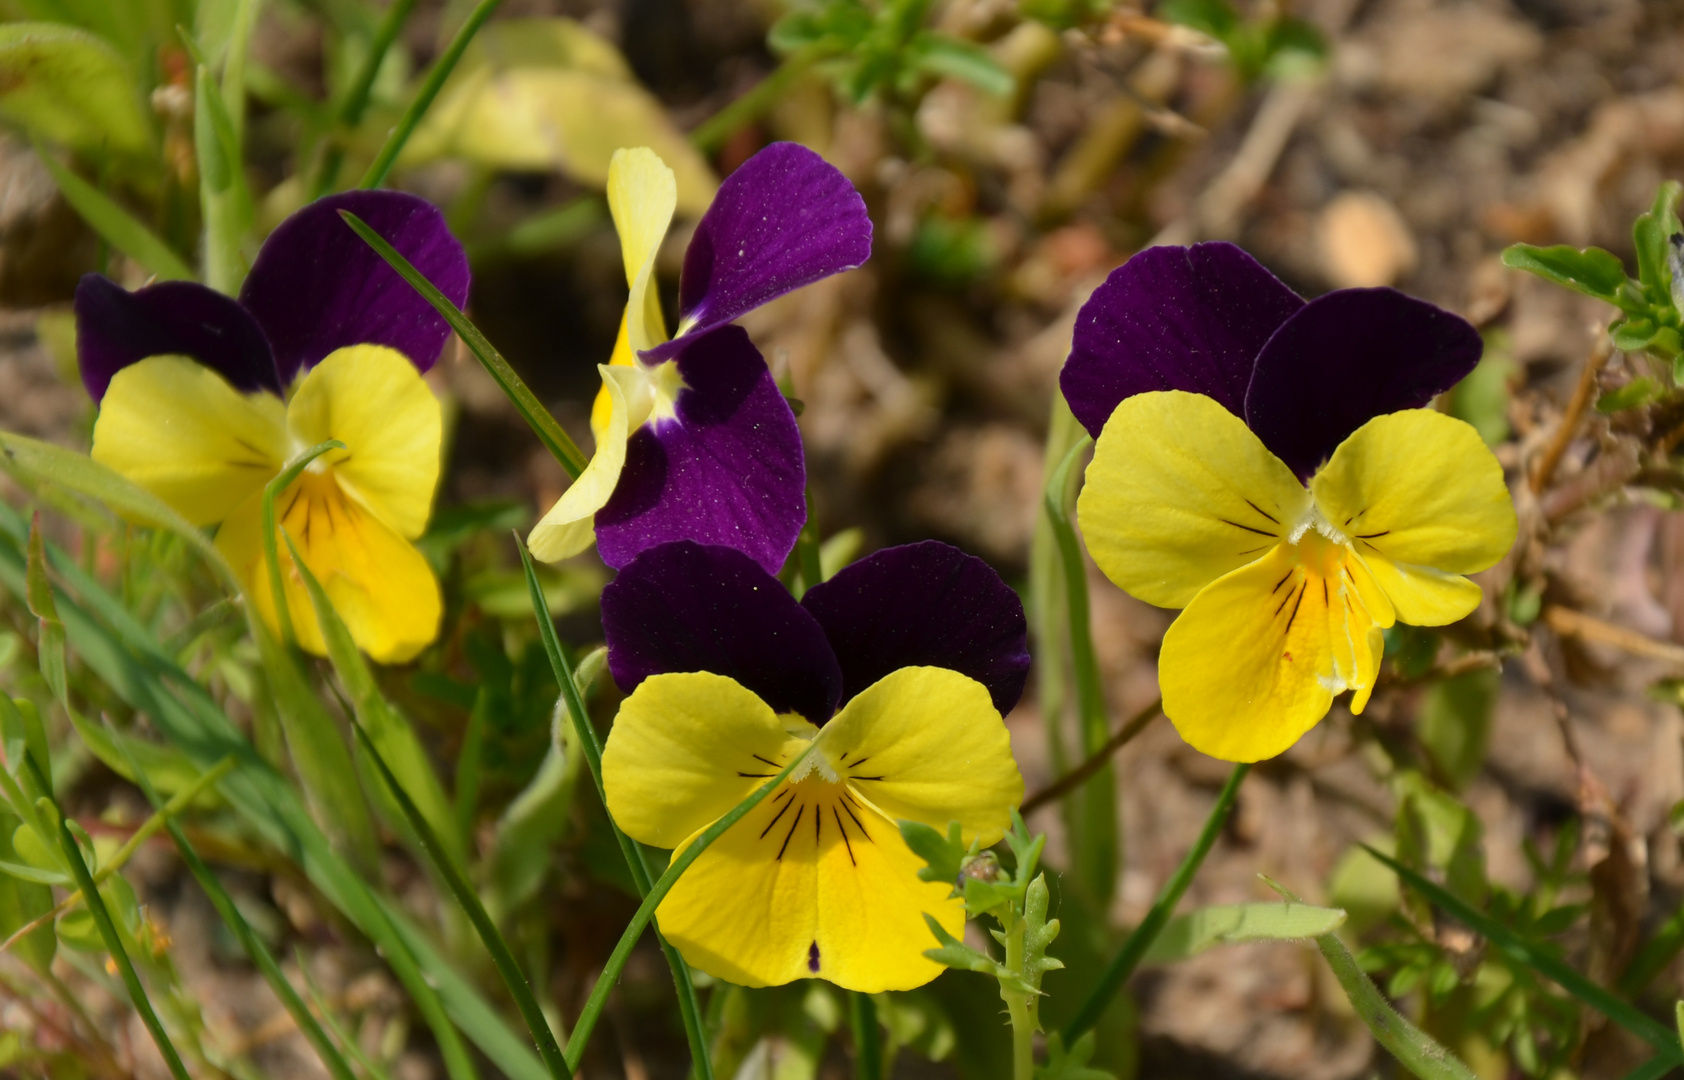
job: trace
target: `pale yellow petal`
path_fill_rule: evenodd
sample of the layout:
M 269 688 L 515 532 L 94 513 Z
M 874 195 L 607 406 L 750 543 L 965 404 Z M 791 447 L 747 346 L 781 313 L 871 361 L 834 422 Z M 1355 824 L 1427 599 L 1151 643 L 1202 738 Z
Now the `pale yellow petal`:
M 1024 784 L 1011 753 L 1010 738 L 985 686 L 975 680 L 942 667 L 908 667 L 892 672 L 857 695 L 825 726 L 822 745 L 830 766 L 854 790 L 893 820 L 911 819 L 945 830 L 950 821 L 960 822 L 967 840 L 978 837 L 985 846 L 998 841 L 1010 824 L 1010 811 L 1021 803 Z
M 616 150 L 610 163 L 607 190 L 610 211 L 621 240 L 622 256 L 631 292 L 626 309 L 626 325 L 629 344 L 634 354 L 667 340 L 657 291 L 652 285 L 654 262 L 676 208 L 677 188 L 673 171 L 648 147 Z
M 1089 552 L 1108 578 L 1137 598 L 1162 607 L 1185 607 L 1199 590 L 1217 578 L 1256 559 L 1292 530 L 1311 504 L 1308 493 L 1285 464 L 1273 455 L 1239 418 L 1210 397 L 1179 391 L 1140 393 L 1121 402 L 1098 438 L 1078 504 L 1078 517 Z
M 298 445 L 306 448 L 334 438 L 344 443 L 347 449 L 326 454 L 320 461 L 332 466 L 342 488 L 404 539 L 414 539 L 424 532 L 440 470 L 442 423 L 440 405 L 409 359 L 384 346 L 360 345 L 335 350 L 302 378 L 287 410 L 287 424 Z
M 1468 578 L 1429 567 L 1395 563 L 1370 549 L 1361 559 L 1403 623 L 1420 626 L 1438 626 L 1455 622 L 1472 613 L 1479 605 L 1483 596 L 1482 589 Z
M 807 743 L 790 737 L 777 716 L 759 697 L 728 677 L 704 672 L 659 674 L 645 679 L 621 705 L 602 753 L 603 781 L 610 813 L 626 834 L 644 843 L 671 849 L 727 812 L 790 761 L 787 751 L 800 752 Z
M 214 525 L 231 515 L 280 471 L 288 454 L 285 408 L 278 396 L 264 392 L 243 395 L 212 369 L 184 357 L 160 355 L 123 368 L 112 379 L 94 428 L 92 457 L 159 497 L 195 525 Z
M 599 436 L 595 452 L 586 468 L 531 531 L 527 543 L 534 557 L 550 563 L 584 552 L 594 540 L 594 514 L 610 501 L 625 463 L 629 435 L 649 414 L 653 397 L 648 374 L 640 367 L 598 366 L 611 406 L 609 422 Z

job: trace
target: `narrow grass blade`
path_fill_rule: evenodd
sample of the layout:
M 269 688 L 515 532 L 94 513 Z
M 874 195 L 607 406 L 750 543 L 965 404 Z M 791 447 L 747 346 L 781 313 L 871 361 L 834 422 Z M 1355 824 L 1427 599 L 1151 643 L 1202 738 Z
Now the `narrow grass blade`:
M 296 645 L 296 635 L 283 584 L 283 576 L 278 557 L 277 523 L 274 504 L 279 495 L 287 489 L 315 459 L 333 449 L 345 449 L 345 444 L 337 440 L 328 440 L 302 451 L 291 460 L 264 488 L 261 506 L 261 525 L 268 580 L 281 631 L 282 642 L 289 647 Z
M 541 1057 L 556 1080 L 567 1080 L 572 1074 L 524 974 L 472 888 L 443 846 L 438 835 L 388 766 L 361 724 L 353 721 L 355 732 L 418 836 L 424 849 L 457 901 L 468 915 L 504 981 L 531 1033 Z
M 1249 764 L 1241 763 L 1232 772 L 1194 845 L 1160 893 L 1147 915 L 1129 936 L 1062 1034 L 1065 1044 L 1072 1045 L 1097 1022 L 1110 1000 L 1132 973 L 1164 927 L 1218 836 L 1232 806 L 1241 783 L 1251 768 Z
M 114 201 L 60 163 L 43 147 L 37 144 L 36 154 L 53 178 L 65 200 L 103 240 L 163 280 L 191 280 L 194 275 L 186 262 L 161 239 Z
M 1627 1073 L 1621 1080 L 1659 1080 L 1679 1068 L 1678 1064 L 1664 1055 L 1658 1055 Z
M 576 1068 L 609 994 L 618 981 L 626 962 L 661 901 L 685 871 L 716 840 L 765 799 L 818 748 L 816 739 L 772 778 L 706 829 L 684 850 L 676 854 L 666 870 L 654 884 L 634 915 L 598 977 L 577 1022 L 567 1047 L 567 1058 L 570 1065 Z
M 1556 954 L 1522 938 L 1505 925 L 1479 911 L 1449 891 L 1387 854 L 1367 845 L 1362 845 L 1372 856 L 1394 871 L 1404 883 L 1471 929 L 1483 936 L 1512 960 L 1555 982 L 1572 995 L 1656 1048 L 1675 1065 L 1684 1065 L 1684 1049 L 1677 1034 L 1571 967 Z
M 381 236 L 352 213 L 341 211 L 343 219 L 445 319 L 500 387 L 546 448 L 575 480 L 588 462 L 576 445 L 508 363 L 466 316 Z
M 248 269 L 241 248 L 255 213 L 244 174 L 240 139 L 218 87 L 207 67 L 199 66 L 196 79 L 194 120 L 196 153 L 199 166 L 201 211 L 204 224 L 203 278 L 206 284 L 229 296 L 237 293 Z
M 549 1072 L 470 981 L 461 975 L 395 902 L 376 895 L 359 872 L 339 855 L 289 781 L 268 765 L 204 688 L 170 658 L 120 601 L 63 551 L 48 543 L 45 548 L 49 563 L 81 601 L 60 590 L 55 597 L 69 640 L 83 664 L 129 705 L 149 716 L 165 738 L 207 769 L 225 754 L 234 754 L 240 763 L 219 789 L 253 832 L 295 861 L 318 890 L 371 940 L 433 1030 L 453 1076 L 474 1075 L 451 1018 L 511 1080 L 548 1080 Z M 26 522 L 15 510 L 0 500 L 0 584 L 17 595 L 24 591 Z
M 414 8 L 417 0 L 392 0 L 359 69 L 335 112 L 335 124 L 341 131 L 354 128 L 360 122 L 375 80 L 387 54 Z M 328 148 L 315 178 L 310 185 L 308 200 L 312 201 L 325 195 L 335 184 L 343 159 L 343 148 L 335 141 Z
M 33 754 L 25 754 L 24 765 L 39 786 L 46 791 L 56 817 L 58 842 L 109 953 L 116 964 L 135 1008 L 139 1013 L 172 1075 L 179 1080 L 191 1079 L 174 1045 L 153 1008 L 109 912 L 66 822 L 63 810 L 51 794 L 49 781 Z
M 168 829 L 183 860 L 228 928 L 260 971 L 334 1080 L 355 1080 L 354 1073 L 281 971 L 273 955 L 253 931 L 215 875 L 192 847 L 175 817 L 191 800 L 178 797 L 165 805 L 143 770 L 131 759 L 138 785 L 157 811 L 151 821 L 159 821 Z M 213 784 L 233 768 L 237 760 L 229 755 L 202 776 L 193 791 Z
M 1142 963 L 1168 963 L 1190 958 L 1218 945 L 1258 941 L 1290 941 L 1312 939 L 1330 933 L 1346 921 L 1346 912 L 1340 909 L 1316 907 L 1295 900 L 1288 903 L 1257 903 L 1213 906 L 1193 911 L 1170 920 L 1143 958 Z
M 501 0 L 480 0 L 434 65 L 416 96 L 403 114 L 359 184 L 362 189 L 376 188 L 382 185 L 406 143 L 424 116 L 474 36 L 500 4 Z
M 601 769 L 601 742 L 590 722 L 573 673 L 561 649 L 529 551 L 518 535 L 513 538 L 520 554 L 543 644 L 597 791 L 605 808 L 607 804 Z M 657 928 L 656 934 L 673 975 L 697 1080 L 713 1080 L 712 1064 L 703 1027 L 700 1006 L 688 965 L 676 948 L 666 941 Z M 621 831 L 610 815 L 609 821 L 640 895 L 647 898 L 654 883 L 645 854 L 635 842 Z M 579 1057 L 575 1054 L 569 1056 L 569 1064 L 577 1068 Z M 571 1050 L 575 1042 L 570 1038 L 568 1045 Z

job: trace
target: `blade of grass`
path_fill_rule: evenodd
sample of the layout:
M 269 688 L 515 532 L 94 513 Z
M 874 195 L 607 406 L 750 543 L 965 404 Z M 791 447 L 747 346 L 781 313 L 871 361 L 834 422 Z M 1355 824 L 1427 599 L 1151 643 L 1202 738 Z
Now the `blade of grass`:
M 500 387 L 543 444 L 574 480 L 578 478 L 588 462 L 576 445 L 495 348 L 464 314 L 381 236 L 353 214 L 341 210 L 341 217 L 445 319 Z
M 52 176 L 65 200 L 101 238 L 162 280 L 191 280 L 194 276 L 188 264 L 159 237 L 110 198 L 57 161 L 45 147 L 36 144 L 36 155 Z
M 562 652 L 529 551 L 517 533 L 513 538 L 520 554 L 541 639 L 602 805 L 607 806 L 601 771 L 601 741 L 590 722 L 571 667 Z M 707 1045 L 699 1002 L 686 960 L 656 928 L 656 935 L 672 972 L 697 1080 L 713 1080 L 712 1062 Z M 647 897 L 654 881 L 643 848 L 623 833 L 609 814 L 610 824 L 641 897 Z M 578 1056 L 569 1057 L 569 1064 L 577 1068 Z
M 323 1023 L 339 1043 L 364 1071 L 366 1075 L 374 1080 L 389 1080 L 388 1074 L 365 1053 L 356 1039 L 347 1033 L 334 1018 L 332 1011 L 317 985 L 310 975 L 308 965 L 301 949 L 295 949 L 295 960 L 305 984 L 310 1003 L 319 1015 Z
M 482 0 L 471 12 L 451 42 L 435 63 L 423 84 L 360 181 L 359 186 L 365 190 L 382 186 L 402 150 L 478 30 L 497 8 L 502 0 Z
M 1402 881 L 1469 928 L 1483 936 L 1512 960 L 1555 982 L 1570 994 L 1653 1046 L 1676 1065 L 1684 1065 L 1684 1050 L 1676 1033 L 1574 969 L 1558 956 L 1526 940 L 1498 921 L 1478 911 L 1454 894 L 1387 854 L 1365 844 L 1363 848 L 1398 875 Z
M 360 122 L 372 88 L 386 55 L 414 8 L 416 0 L 391 0 L 362 64 L 335 112 L 334 127 L 340 131 L 355 128 Z M 331 141 L 309 190 L 308 201 L 312 201 L 326 194 L 334 185 L 343 162 L 343 147 L 336 141 Z
M 296 646 L 296 634 L 284 588 L 282 571 L 278 558 L 277 524 L 274 505 L 276 499 L 317 458 L 331 450 L 345 448 L 345 444 L 337 440 L 327 440 L 303 451 L 294 457 L 264 488 L 261 506 L 261 525 L 268 582 L 281 631 L 281 640 L 289 648 Z
M 123 604 L 60 548 L 46 545 L 49 563 L 82 600 L 81 604 L 60 589 L 56 598 L 70 641 L 84 665 L 132 707 L 148 715 L 167 739 L 207 769 L 225 754 L 234 753 L 241 763 L 221 786 L 222 793 L 256 834 L 298 864 L 319 891 L 371 940 L 430 1025 L 451 1069 L 466 1061 L 456 1029 L 440 1020 L 446 1011 L 498 1067 L 515 1080 L 548 1080 L 548 1072 L 468 979 L 463 978 L 393 901 L 375 894 L 357 870 L 338 854 L 289 781 L 268 765 L 202 686 L 167 656 Z M 0 582 L 16 596 L 24 592 L 24 545 L 28 529 L 20 514 L 0 500 Z
M 780 784 L 816 750 L 822 732 L 809 745 L 776 775 L 702 832 L 687 848 L 676 854 L 666 870 L 654 884 L 634 915 L 598 977 L 577 1022 L 567 1045 L 567 1057 L 570 1065 L 576 1068 L 609 994 L 619 978 L 632 950 L 649 924 L 658 905 L 680 877 L 711 844 L 769 796 Z
M 1252 766 L 1241 762 L 1235 766 L 1193 847 L 1161 891 L 1147 915 L 1129 936 L 1062 1034 L 1065 1044 L 1072 1045 L 1097 1022 L 1110 1000 L 1132 973 L 1168 920 L 1218 836 L 1236 797 L 1240 785 Z
M 331 1042 L 281 970 L 275 958 L 246 921 L 220 882 L 191 845 L 174 817 L 192 800 L 173 799 L 167 804 L 162 804 L 158 793 L 140 767 L 131 759 L 131 764 L 143 793 L 156 809 L 153 820 L 160 820 L 168 830 L 184 862 L 225 924 L 260 971 L 299 1029 L 315 1049 L 322 1063 L 335 1080 L 356 1080 L 349 1065 Z M 234 767 L 236 760 L 231 754 L 202 775 L 192 790 L 213 784 Z
M 431 817 L 419 807 L 391 769 L 362 721 L 366 714 L 360 705 L 350 722 L 358 740 L 370 758 L 437 873 L 472 922 L 528 1026 L 539 1053 L 555 1080 L 568 1080 L 571 1074 L 527 979 L 461 870 L 462 852 L 441 840 L 439 829 L 450 829 L 454 824 L 435 779 L 433 785 L 439 805 Z M 349 642 L 349 635 L 317 579 L 296 552 L 289 534 L 287 542 L 326 637 L 340 639 L 340 653 Z M 358 680 L 373 683 L 365 668 Z
M 246 92 L 245 71 L 250 41 L 260 0 L 238 0 L 222 74 L 221 95 L 226 106 L 235 145 L 243 143 Z
M 24 766 L 47 795 L 57 821 L 58 842 L 109 953 L 116 964 L 135 1008 L 139 1013 L 172 1075 L 179 1080 L 191 1080 L 177 1051 L 153 1008 L 109 912 L 66 822 L 64 812 L 51 792 L 45 772 L 30 752 L 24 755 Z
M 1678 1063 L 1668 1058 L 1664 1055 L 1657 1055 L 1632 1070 L 1624 1076 L 1621 1080 L 1659 1080 L 1678 1069 Z

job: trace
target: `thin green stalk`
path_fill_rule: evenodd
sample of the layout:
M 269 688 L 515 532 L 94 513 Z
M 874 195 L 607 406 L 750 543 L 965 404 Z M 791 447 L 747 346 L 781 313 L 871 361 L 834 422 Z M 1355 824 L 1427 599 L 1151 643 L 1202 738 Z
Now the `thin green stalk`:
M 391 0 L 367 54 L 335 112 L 334 129 L 339 132 L 354 128 L 360 122 L 374 84 L 386 55 L 414 8 L 417 0 Z M 308 200 L 313 201 L 327 193 L 336 181 L 344 156 L 343 146 L 335 139 L 331 139 L 321 165 L 310 186 Z
M 341 217 L 445 319 L 503 391 L 543 444 L 574 480 L 587 466 L 588 460 L 514 370 L 471 321 L 401 254 L 373 229 L 353 214 L 341 210 Z
M 246 60 L 260 0 L 238 0 L 223 71 L 221 93 L 227 108 L 237 145 L 243 145 L 246 88 L 245 79 Z
M 542 641 L 596 789 L 605 809 L 607 804 L 601 769 L 601 741 L 590 721 L 569 664 L 562 651 L 528 550 L 517 534 L 513 537 L 521 556 Z M 685 959 L 656 928 L 656 935 L 673 975 L 685 1030 L 698 1080 L 713 1080 L 713 1072 L 696 991 Z M 609 815 L 609 822 L 641 898 L 648 896 L 654 880 L 641 847 L 624 833 Z M 570 1051 L 579 1035 L 577 1026 L 568 1043 Z M 569 1053 L 569 1064 L 577 1068 L 578 1056 Z
M 1111 999 L 1129 977 L 1167 922 L 1217 838 L 1232 806 L 1241 783 L 1251 768 L 1250 763 L 1239 763 L 1234 768 L 1193 847 L 1161 891 L 1147 915 L 1130 935 L 1062 1034 L 1065 1046 L 1070 1046 L 1096 1023 Z
M 58 841 L 108 951 L 117 965 L 134 1006 L 139 1013 L 172 1075 L 179 1080 L 190 1080 L 187 1070 L 151 1004 L 132 961 L 124 947 L 116 927 L 66 822 L 63 810 L 51 792 L 50 783 L 34 756 L 26 751 L 23 757 L 25 766 L 52 805 L 57 821 Z
M 1637 951 L 1616 984 L 1618 991 L 1631 997 L 1637 995 L 1684 950 L 1684 907 L 1671 915 Z
M 261 506 L 261 525 L 268 580 L 282 636 L 282 641 L 289 647 L 296 643 L 296 636 L 284 588 L 283 576 L 278 558 L 278 545 L 274 504 L 276 499 L 316 458 L 333 449 L 345 449 L 345 444 L 337 440 L 328 440 L 302 452 L 284 467 L 280 473 L 265 486 Z
M 1032 1014 L 1029 994 L 1007 989 L 1006 981 L 1001 979 L 1002 995 L 1006 1001 L 1012 1034 L 1013 1054 L 1013 1080 L 1033 1080 L 1034 1068 L 1034 1049 L 1033 1038 L 1037 1025 Z M 1025 956 L 1025 920 L 1008 909 L 1011 925 L 1005 929 L 1005 968 L 1012 972 L 1023 972 Z
M 362 725 L 353 716 L 351 726 L 414 830 L 422 847 L 473 924 L 505 983 L 532 1035 L 539 1054 L 555 1080 L 568 1080 L 572 1074 L 525 976 L 484 907 L 429 823 L 392 772 Z
M 259 969 L 301 1032 L 315 1049 L 320 1060 L 335 1080 L 355 1080 L 355 1075 L 280 969 L 273 955 L 253 931 L 215 875 L 191 845 L 174 817 L 192 800 L 182 801 L 179 796 L 162 805 L 159 794 L 124 745 L 120 743 L 143 793 L 157 810 L 155 815 L 169 831 L 183 860 L 226 925 Z M 229 754 L 198 778 L 189 790 L 195 792 L 216 781 L 232 770 L 238 759 Z
M 576 1068 L 609 994 L 619 978 L 632 950 L 651 920 L 657 907 L 680 877 L 712 843 L 768 797 L 817 749 L 819 736 L 777 774 L 705 830 L 671 861 L 667 869 L 654 884 L 633 917 L 595 983 L 568 1043 L 567 1052 L 569 1063 Z
M 785 97 L 789 89 L 821 59 L 830 54 L 830 50 L 814 48 L 793 54 L 751 89 L 719 110 L 690 133 L 690 142 L 706 154 L 715 151 L 736 131 L 757 119 Z
M 1625 1075 L 1621 1080 L 1660 1080 L 1678 1068 L 1678 1063 L 1663 1055 L 1658 1055 L 1638 1066 Z
M 482 0 L 469 15 L 445 51 L 435 63 L 415 98 L 406 110 L 359 184 L 362 189 L 378 188 L 384 183 L 394 163 L 478 30 L 489 19 L 502 0 Z
M 1676 1065 L 1684 1064 L 1684 1049 L 1677 1034 L 1573 968 L 1556 954 L 1525 940 L 1504 924 L 1477 910 L 1457 896 L 1394 858 L 1367 845 L 1362 845 L 1368 852 L 1394 871 L 1403 882 L 1468 927 L 1486 938 L 1512 960 L 1555 982 L 1572 995 L 1653 1046 Z
M 855 1068 L 855 1080 L 882 1080 L 883 1068 L 883 1051 L 875 1003 L 869 994 L 858 991 L 850 991 L 850 1022 L 856 1055 Z

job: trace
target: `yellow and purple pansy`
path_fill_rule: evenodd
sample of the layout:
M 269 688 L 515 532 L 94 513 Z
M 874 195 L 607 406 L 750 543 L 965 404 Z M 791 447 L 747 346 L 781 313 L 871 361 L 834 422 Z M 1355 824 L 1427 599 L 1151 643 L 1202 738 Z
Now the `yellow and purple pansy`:
M 1322 719 L 1337 694 L 1350 689 L 1352 712 L 1361 713 L 1374 687 L 1383 648 L 1382 630 L 1397 621 L 1426 626 L 1454 623 L 1478 607 L 1482 590 L 1464 576 L 1493 566 L 1513 545 L 1517 523 L 1500 465 L 1470 425 L 1424 406 L 1471 371 L 1482 353 L 1482 339 L 1468 322 L 1432 305 L 1387 288 L 1339 290 L 1306 303 L 1242 250 L 1226 242 L 1145 250 L 1114 271 L 1082 308 L 1060 386 L 1075 415 L 1097 441 L 1077 511 L 1094 562 L 1111 580 L 1142 601 L 1182 610 L 1165 636 L 1158 666 L 1165 711 L 1189 745 L 1218 758 L 1251 762 L 1280 754 Z
M 217 526 L 216 543 L 244 583 L 248 599 L 272 628 L 279 624 L 265 565 L 261 520 L 262 490 L 298 452 L 334 438 L 345 445 L 318 458 L 275 500 L 277 524 L 289 532 L 360 647 L 381 662 L 407 661 L 436 637 L 441 614 L 440 588 L 431 568 L 411 543 L 426 527 L 440 468 L 442 424 L 439 404 L 423 379 L 449 337 L 449 326 L 338 215 L 344 209 L 367 221 L 458 306 L 467 300 L 468 260 L 436 208 L 413 195 L 367 190 L 323 198 L 287 218 L 264 243 L 236 300 L 193 282 L 163 282 L 131 292 L 96 274 L 82 278 L 75 299 L 78 356 L 85 387 L 100 407 L 91 455 L 160 497 L 197 526 Z M 310 601 L 283 542 L 279 545 L 284 591 L 300 646 L 321 655 L 326 647 Z
M 601 595 L 609 668 L 617 684 L 627 692 L 603 751 L 603 777 L 609 810 L 624 831 L 642 843 L 679 850 L 803 751 L 818 743 L 799 771 L 702 853 L 656 910 L 660 929 L 694 967 L 743 986 L 766 986 L 814 976 L 865 993 L 916 987 L 942 970 L 922 954 L 932 945 L 924 914 L 958 936 L 966 915 L 950 884 L 919 881 L 922 861 L 909 850 L 895 823 L 908 818 L 942 829 L 957 820 L 967 841 L 997 842 L 1024 790 L 1002 718 L 1021 696 L 1029 664 L 1024 613 L 1016 594 L 982 561 L 934 541 L 883 550 L 843 570 L 796 600 L 750 557 L 733 549 L 684 541 L 653 547 L 628 564 Z
M 592 416 L 597 449 L 585 470 L 533 530 L 528 541 L 534 555 L 549 562 L 580 553 L 594 540 L 605 563 L 620 568 L 647 548 L 679 538 L 734 547 L 773 573 L 782 566 L 805 520 L 805 469 L 796 419 L 757 349 L 734 320 L 780 295 L 865 262 L 871 251 L 871 225 L 863 201 L 845 177 L 810 149 L 778 142 L 754 155 L 725 180 L 697 227 L 685 253 L 679 290 L 677 335 L 668 339 L 653 276 L 655 259 L 674 213 L 677 187 L 671 170 L 648 148 L 616 151 L 610 166 L 607 195 L 620 240 L 630 294 L 611 362 L 600 366 L 604 384 Z

